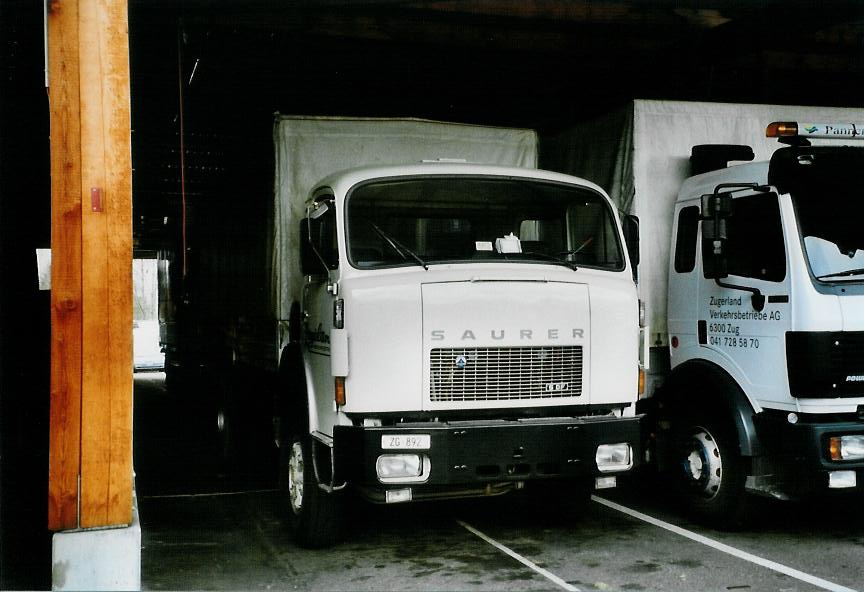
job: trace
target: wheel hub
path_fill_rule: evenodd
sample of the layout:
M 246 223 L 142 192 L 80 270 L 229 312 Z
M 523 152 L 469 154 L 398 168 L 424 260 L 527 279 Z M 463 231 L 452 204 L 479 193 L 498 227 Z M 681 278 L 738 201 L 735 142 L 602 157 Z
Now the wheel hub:
M 288 491 L 292 511 L 296 514 L 299 514 L 302 508 L 304 492 L 304 463 L 302 446 L 300 442 L 294 442 L 291 447 L 288 465 Z
M 713 498 L 719 491 L 722 479 L 722 459 L 719 448 L 714 438 L 707 429 L 698 426 L 692 435 L 687 445 L 683 464 L 686 477 L 689 484 L 702 495 L 707 498 Z

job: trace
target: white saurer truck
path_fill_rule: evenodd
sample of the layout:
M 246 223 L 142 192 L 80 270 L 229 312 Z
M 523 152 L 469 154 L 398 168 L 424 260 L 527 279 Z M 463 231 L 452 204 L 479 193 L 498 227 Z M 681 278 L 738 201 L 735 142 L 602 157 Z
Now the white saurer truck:
M 536 480 L 577 493 L 615 485 L 615 476 L 630 470 L 642 459 L 640 418 L 634 414 L 639 378 L 638 301 L 622 225 L 608 196 L 597 186 L 575 177 L 537 170 L 535 132 L 415 121 L 278 117 L 275 124 L 276 163 L 274 244 L 275 310 L 281 329 L 278 343 L 280 390 L 278 432 L 285 500 L 299 542 L 313 546 L 328 544 L 337 537 L 342 489 L 350 487 L 372 501 L 385 503 L 500 494 Z
M 864 167 L 864 147 L 850 147 L 862 134 L 864 110 L 780 106 L 638 101 L 626 109 L 561 133 L 542 145 L 541 165 L 606 183 L 620 208 L 641 218 L 640 294 L 647 307 L 651 347 L 648 398 L 640 401 L 639 410 L 648 412 L 658 464 L 671 471 L 688 506 L 698 516 L 716 524 L 736 524 L 745 516 L 747 492 L 784 499 L 826 490 L 860 490 L 864 485 L 864 226 L 864 206 L 858 180 Z

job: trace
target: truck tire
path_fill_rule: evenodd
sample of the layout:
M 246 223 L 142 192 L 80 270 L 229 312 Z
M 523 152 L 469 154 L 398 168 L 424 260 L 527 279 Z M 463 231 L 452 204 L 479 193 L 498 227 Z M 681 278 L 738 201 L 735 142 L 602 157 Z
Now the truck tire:
M 220 465 L 226 473 L 231 473 L 237 469 L 239 454 L 237 447 L 240 440 L 236 437 L 237 427 L 237 411 L 229 387 L 222 382 L 214 389 L 216 393 L 210 408 L 210 419 L 212 432 L 215 436 L 215 444 Z
M 295 434 L 280 447 L 280 483 L 286 496 L 288 520 L 296 541 L 300 546 L 310 548 L 319 548 L 333 545 L 338 539 L 341 520 L 341 500 L 338 493 L 327 493 L 318 486 L 312 459 L 312 444 L 310 436 Z
M 683 423 L 679 435 L 676 454 L 679 466 L 679 490 L 685 507 L 696 519 L 720 529 L 733 529 L 741 526 L 744 521 L 746 506 L 745 482 L 746 478 L 745 462 L 739 452 L 732 423 L 721 419 L 700 415 L 691 417 Z

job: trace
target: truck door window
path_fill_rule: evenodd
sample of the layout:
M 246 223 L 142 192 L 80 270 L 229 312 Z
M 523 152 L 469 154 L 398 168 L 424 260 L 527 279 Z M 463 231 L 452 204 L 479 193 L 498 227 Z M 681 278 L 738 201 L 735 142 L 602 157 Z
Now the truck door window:
M 699 220 L 699 206 L 690 206 L 682 209 L 679 214 L 676 241 L 674 261 L 674 268 L 677 273 L 688 273 L 693 271 L 695 267 L 697 247 L 697 235 Z
M 778 201 L 776 194 L 757 194 L 733 199 L 731 216 L 727 219 L 727 239 L 725 248 L 728 274 L 770 281 L 782 281 L 786 275 L 786 255 Z M 703 245 L 703 261 L 712 256 L 709 250 L 711 245 Z

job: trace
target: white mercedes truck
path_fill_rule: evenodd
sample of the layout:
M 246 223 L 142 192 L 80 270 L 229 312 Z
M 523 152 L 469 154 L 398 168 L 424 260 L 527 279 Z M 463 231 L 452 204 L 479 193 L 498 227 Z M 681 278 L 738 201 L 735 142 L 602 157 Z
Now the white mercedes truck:
M 497 494 L 535 485 L 562 492 L 570 504 L 587 503 L 586 491 L 615 486 L 617 476 L 635 469 L 643 459 L 641 420 L 634 412 L 639 385 L 639 305 L 624 230 L 634 246 L 638 230 L 621 219 L 603 189 L 582 179 L 536 169 L 537 139 L 534 131 L 404 120 L 275 117 L 275 210 L 251 235 L 269 236 L 272 309 L 247 310 L 231 327 L 219 331 L 240 308 L 228 308 L 213 316 L 201 345 L 221 353 L 214 363 L 233 369 L 234 407 L 261 408 L 252 401 L 271 388 L 243 368 L 270 369 L 275 380 L 274 436 L 279 448 L 279 471 L 287 513 L 298 542 L 311 547 L 336 541 L 346 489 L 380 504 Z M 233 280 L 200 280 L 209 292 L 243 286 L 241 266 L 234 266 Z M 171 372 L 183 367 L 182 351 L 172 354 Z M 220 430 L 231 425 L 231 413 L 218 415 Z M 205 277 L 203 254 L 196 277 Z
M 630 195 L 629 211 L 640 214 L 643 234 L 640 276 L 652 319 L 652 387 L 638 409 L 649 414 L 655 460 L 671 476 L 688 507 L 700 518 L 718 525 L 735 525 L 745 519 L 749 492 L 784 499 L 833 490 L 860 492 L 864 477 L 864 232 L 861 225 L 864 209 L 857 180 L 864 167 L 864 147 L 850 145 L 860 139 L 864 124 L 776 122 L 778 118 L 823 121 L 825 116 L 849 122 L 860 110 L 641 101 L 620 121 L 627 121 L 614 149 L 627 156 L 618 199 Z M 653 245 L 645 239 L 654 230 L 659 235 Z M 586 168 L 573 167 L 583 175 L 593 177 Z

